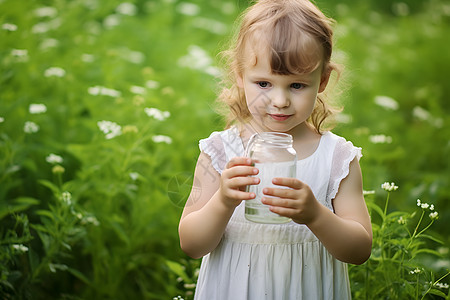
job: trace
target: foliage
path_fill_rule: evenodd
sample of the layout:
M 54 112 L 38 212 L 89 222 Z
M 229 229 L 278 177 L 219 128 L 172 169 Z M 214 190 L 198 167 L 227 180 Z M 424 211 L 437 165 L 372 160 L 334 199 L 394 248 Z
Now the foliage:
M 0 0 L 0 298 L 5 299 L 55 298 L 60 299 L 165 299 L 178 295 L 191 299 L 199 263 L 185 258 L 178 246 L 177 225 L 198 151 L 197 141 L 224 126 L 213 107 L 219 72 L 213 58 L 223 47 L 237 15 L 248 5 L 248 1 L 218 1 L 136 0 L 131 2 L 83 0 L 33 1 Z M 450 243 L 446 221 L 449 217 L 449 105 L 447 100 L 450 94 L 445 73 L 450 61 L 447 39 L 450 9 L 445 1 L 434 0 L 393 3 L 389 1 L 324 1 L 316 1 L 339 22 L 336 26 L 337 48 L 335 59 L 347 66 L 342 82 L 351 86 L 342 96 L 345 108 L 336 131 L 364 149 L 362 164 L 366 186 L 372 187 L 386 178 L 396 178 L 401 186 L 391 212 L 377 208 L 375 201 L 369 202 L 374 220 L 374 254 L 367 264 L 353 269 L 354 295 L 367 295 L 369 290 L 382 297 L 389 292 L 401 294 L 403 284 L 416 288 L 404 290 L 409 295 L 443 296 L 434 285 L 448 266 L 448 254 L 443 253 Z M 427 216 L 399 211 L 421 195 L 440 208 L 439 221 L 425 231 Z M 433 263 L 439 253 L 440 268 Z M 387 288 L 387 281 L 393 282 L 393 291 Z M 396 223 L 401 216 L 407 224 Z M 417 232 L 410 226 L 417 223 Z M 422 272 L 411 274 L 417 268 Z
M 437 274 L 442 273 L 443 270 L 435 270 L 439 263 L 443 261 L 443 255 L 448 249 L 438 248 L 442 253 L 435 249 L 435 245 L 442 245 L 442 241 L 429 234 L 430 228 L 439 216 L 433 204 L 423 203 L 418 199 L 419 214 L 415 211 L 411 213 L 403 211 L 388 212 L 390 194 L 399 187 L 386 183 L 382 186 L 388 192 L 384 208 L 378 206 L 372 198 L 368 203 L 372 218 L 373 238 L 372 254 L 367 262 L 360 266 L 350 266 L 349 272 L 352 284 L 352 292 L 355 299 L 426 299 L 432 295 L 438 296 L 448 299 L 450 294 L 447 284 L 442 283 L 449 274 L 448 270 L 442 277 L 436 278 Z M 426 264 L 427 261 L 434 261 L 434 265 Z

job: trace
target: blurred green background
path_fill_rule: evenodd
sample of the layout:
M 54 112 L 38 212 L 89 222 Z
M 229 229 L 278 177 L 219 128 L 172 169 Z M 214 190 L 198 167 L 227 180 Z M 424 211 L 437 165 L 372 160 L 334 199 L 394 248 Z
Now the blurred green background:
M 3 299 L 169 299 L 176 296 L 191 297 L 198 261 L 188 260 L 179 248 L 177 230 L 178 220 L 192 180 L 191 176 L 199 153 L 198 140 L 224 127 L 223 119 L 215 112 L 214 100 L 219 89 L 220 65 L 216 55 L 226 48 L 236 17 L 249 5 L 247 1 L 209 1 L 145 0 L 138 1 L 62 0 L 48 1 L 0 0 L 0 294 Z M 338 98 L 345 108 L 339 118 L 341 122 L 333 131 L 363 148 L 362 166 L 365 190 L 380 192 L 383 181 L 395 182 L 400 188 L 391 199 L 390 210 L 414 211 L 417 199 L 434 205 L 440 217 L 433 227 L 433 235 L 445 243 L 429 247 L 439 247 L 442 257 L 436 272 L 449 267 L 450 173 L 449 85 L 447 73 L 450 68 L 450 3 L 444 0 L 384 1 L 317 0 L 318 7 L 337 21 L 334 59 L 346 67 L 337 89 L 341 91 Z

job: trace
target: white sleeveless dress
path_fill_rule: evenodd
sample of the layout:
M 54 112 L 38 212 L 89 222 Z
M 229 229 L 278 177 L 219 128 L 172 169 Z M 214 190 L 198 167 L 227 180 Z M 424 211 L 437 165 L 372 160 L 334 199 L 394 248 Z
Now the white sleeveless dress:
M 343 300 L 351 298 L 347 264 L 335 259 L 307 227 L 293 222 L 282 224 L 264 224 L 254 223 L 246 220 L 244 214 L 245 203 L 243 201 L 235 210 L 227 226 L 223 237 L 217 248 L 203 258 L 194 299 L 203 300 L 255 300 L 268 299 L 279 300 L 286 299 L 301 300 L 336 299 Z M 333 211 L 332 202 L 338 190 L 340 182 L 348 175 L 350 162 L 356 157 L 359 161 L 361 155 L 361 148 L 354 147 L 352 143 L 330 132 L 322 134 L 317 150 L 310 156 L 297 162 L 297 178 L 309 185 L 318 201 Z M 236 126 L 227 130 L 212 133 L 209 138 L 200 140 L 200 149 L 211 157 L 212 163 L 217 172 L 221 173 L 229 159 L 238 156 L 244 156 L 244 146 Z

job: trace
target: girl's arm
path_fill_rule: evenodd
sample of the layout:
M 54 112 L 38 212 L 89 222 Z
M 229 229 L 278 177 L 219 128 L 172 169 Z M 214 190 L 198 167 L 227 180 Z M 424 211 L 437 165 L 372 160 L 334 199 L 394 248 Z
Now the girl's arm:
M 199 157 L 194 175 L 193 188 L 184 208 L 179 225 L 180 244 L 183 251 L 190 256 L 194 258 L 200 258 L 215 249 L 219 243 L 222 237 L 229 220 L 233 213 L 235 208 L 241 201 L 254 198 L 254 194 L 248 193 L 243 191 L 246 185 L 251 184 L 255 184 L 255 178 L 247 176 L 256 174 L 255 168 L 251 167 L 251 161 L 245 158 L 233 158 L 227 165 L 221 176 L 212 166 L 210 157 L 202 152 Z
M 274 179 L 274 184 L 291 187 L 291 189 L 266 188 L 263 193 L 279 198 L 263 198 L 263 203 L 270 205 L 271 211 L 290 218 L 297 223 L 306 225 L 317 237 L 334 257 L 344 262 L 355 264 L 362 264 L 370 257 L 372 243 L 372 232 L 370 219 L 363 195 L 361 171 L 358 160 L 354 159 L 350 164 L 348 177 L 341 181 L 338 192 L 333 202 L 334 213 L 316 200 L 308 185 L 296 179 L 286 178 L 280 178 Z

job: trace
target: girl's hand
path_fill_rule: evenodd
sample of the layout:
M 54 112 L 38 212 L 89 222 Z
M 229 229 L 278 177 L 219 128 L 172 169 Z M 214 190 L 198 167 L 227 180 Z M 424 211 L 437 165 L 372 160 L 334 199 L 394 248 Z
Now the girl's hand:
M 249 177 L 258 174 L 258 169 L 252 166 L 252 162 L 250 158 L 240 157 L 235 157 L 230 160 L 222 173 L 219 191 L 223 203 L 228 207 L 234 208 L 240 204 L 244 200 L 254 199 L 257 196 L 253 193 L 244 192 L 247 185 L 255 185 L 259 183 L 260 179 L 256 177 Z
M 288 189 L 284 188 L 263 188 L 263 194 L 272 197 L 262 197 L 262 203 L 270 206 L 271 211 L 280 215 L 290 218 L 295 222 L 299 224 L 309 224 L 316 218 L 320 209 L 318 209 L 321 204 L 317 201 L 309 186 L 306 184 L 295 178 L 274 178 L 272 181 L 273 184 L 281 186 L 288 187 Z

